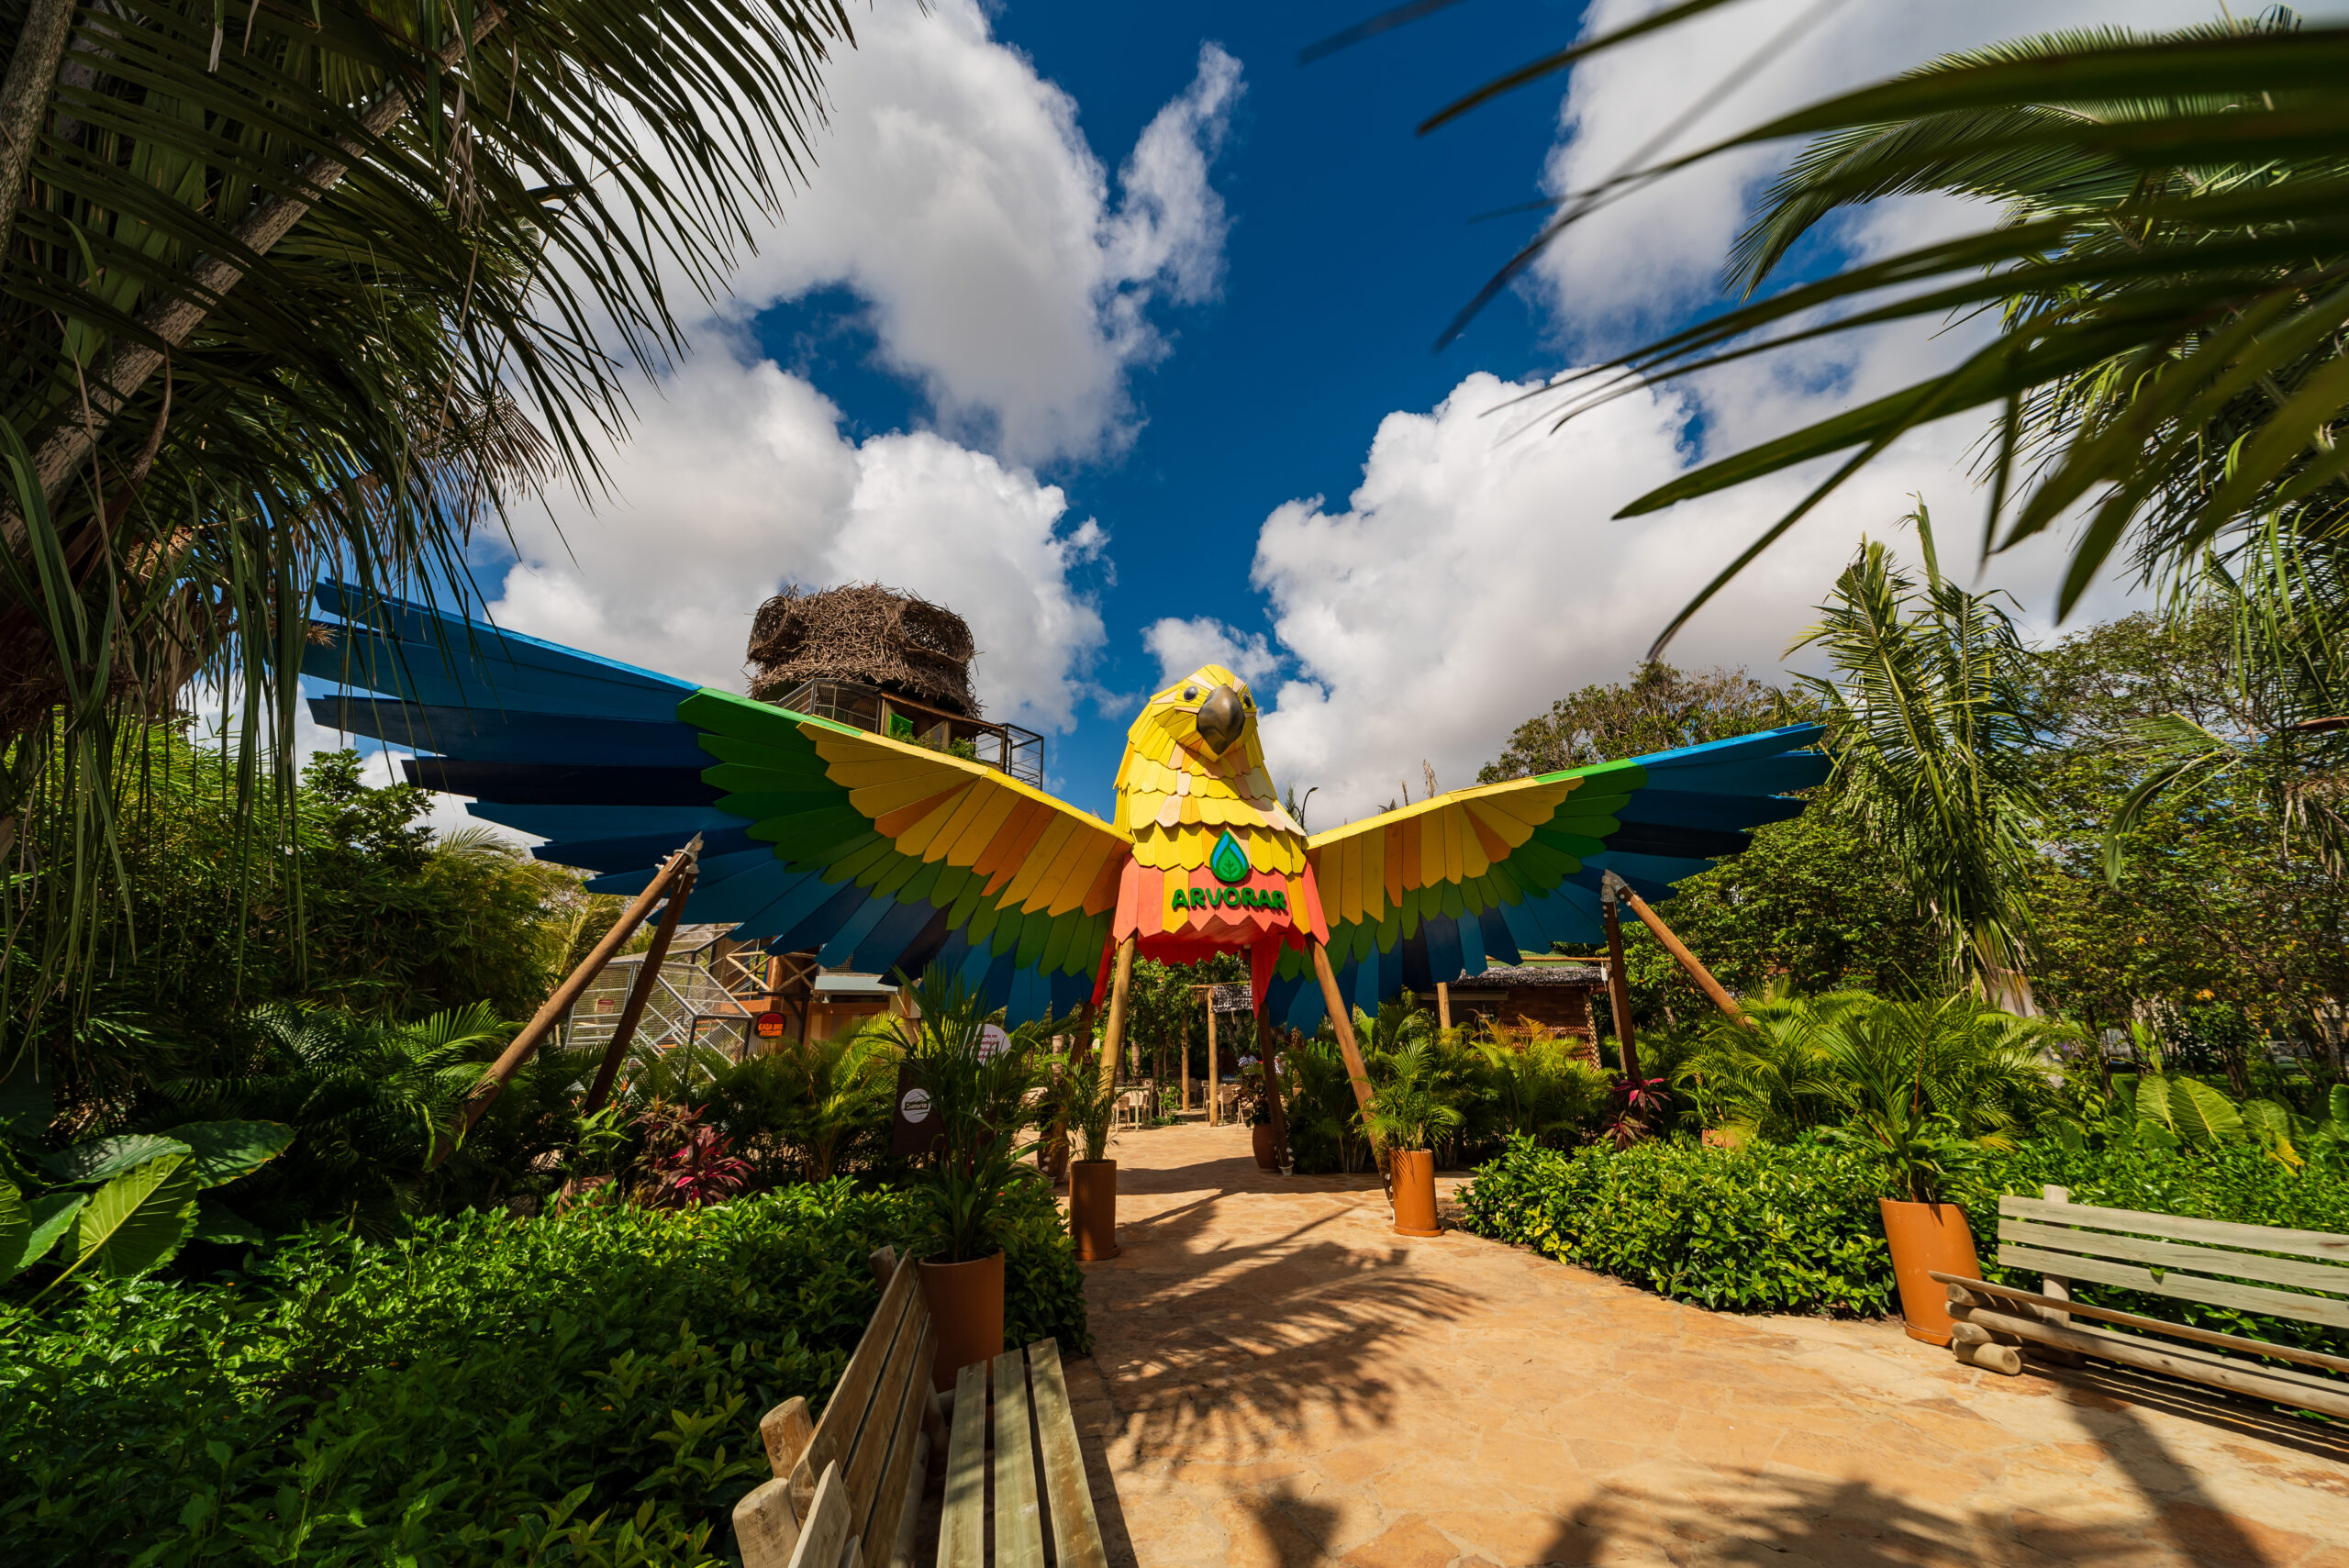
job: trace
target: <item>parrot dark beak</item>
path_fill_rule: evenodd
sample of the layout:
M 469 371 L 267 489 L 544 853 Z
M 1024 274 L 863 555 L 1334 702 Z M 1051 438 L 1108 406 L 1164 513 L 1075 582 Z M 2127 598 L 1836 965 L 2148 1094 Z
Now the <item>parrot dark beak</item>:
M 1245 715 L 1238 696 L 1228 685 L 1219 685 L 1201 705 L 1197 716 L 1197 729 L 1213 755 L 1219 757 L 1241 735 L 1245 722 Z

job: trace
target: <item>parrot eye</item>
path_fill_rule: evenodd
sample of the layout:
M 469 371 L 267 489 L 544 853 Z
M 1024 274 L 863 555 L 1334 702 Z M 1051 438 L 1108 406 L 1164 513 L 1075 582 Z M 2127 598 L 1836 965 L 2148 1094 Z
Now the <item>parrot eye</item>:
M 1181 700 L 1193 701 L 1197 699 L 1199 695 L 1198 689 L 1194 685 L 1187 685 L 1184 688 Z

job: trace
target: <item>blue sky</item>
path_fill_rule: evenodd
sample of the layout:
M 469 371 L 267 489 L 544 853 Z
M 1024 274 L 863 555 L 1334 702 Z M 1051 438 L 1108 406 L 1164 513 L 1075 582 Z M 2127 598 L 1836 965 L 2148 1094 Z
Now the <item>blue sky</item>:
M 1754 0 L 1511 97 L 1425 139 L 1413 124 L 1453 95 L 1595 25 L 1578 5 L 1475 0 L 1303 68 L 1297 50 L 1375 9 L 1344 4 L 1098 7 L 1055 1 L 876 0 L 826 76 L 831 108 L 812 175 L 717 296 L 685 306 L 695 350 L 636 397 L 640 424 L 608 453 L 609 494 L 552 496 L 475 562 L 495 615 L 517 628 L 715 684 L 737 686 L 751 613 L 779 587 L 877 578 L 952 606 L 974 623 L 990 712 L 1047 733 L 1050 780 L 1075 803 L 1104 811 L 1126 725 L 1164 668 L 1219 656 L 1255 682 L 1275 779 L 1319 789 L 1314 825 L 1376 809 L 1432 770 L 1444 788 L 1467 784 L 1518 722 L 1584 683 L 1619 678 L 1691 591 L 1785 506 L 1800 474 L 1623 526 L 1613 511 L 1714 449 L 1765 437 L 1899 384 L 1954 349 L 1925 332 L 1876 336 L 1621 403 L 1552 434 L 1508 409 L 1523 383 L 1720 306 L 1714 276 L 1757 187 L 1792 150 L 1762 150 L 1704 166 L 1590 223 L 1439 355 L 1435 337 L 1534 221 L 1475 217 L 1601 176 L 1687 105 L 1708 108 L 1702 137 L 1959 46 L 2079 21 L 2180 22 L 2207 14 L 2185 0 L 1985 0 L 1967 6 L 1856 0 L 1760 74 L 1742 68 L 1805 0 Z M 1680 662 L 1743 664 L 1766 676 L 1863 533 L 1887 534 L 1915 495 L 1970 518 L 1969 428 L 1953 422 L 1915 438 L 1762 561 L 1675 645 Z M 1835 226 L 1814 260 L 1902 246 L 1974 217 L 1909 201 Z M 2045 550 L 1996 562 L 1987 577 L 2043 603 Z M 1592 0 L 1599 26 L 1636 14 L 1643 0 Z
M 1466 6 L 1306 66 L 1296 63 L 1298 49 L 1359 18 L 1359 6 L 1111 6 L 1061 3 L 1009 6 L 996 14 L 996 34 L 1077 99 L 1087 140 L 1110 161 L 1191 79 L 1201 39 L 1219 41 L 1247 67 L 1247 85 L 1210 176 L 1230 210 L 1222 289 L 1215 300 L 1158 311 L 1169 352 L 1133 378 L 1140 433 L 1115 457 L 1045 463 L 1041 474 L 1066 490 L 1073 513 L 1099 518 L 1111 540 L 1088 584 L 1112 633 L 1093 673 L 1108 694 L 1141 694 L 1159 675 L 1137 632 L 1163 615 L 1206 616 L 1247 628 L 1263 619 L 1249 568 L 1264 516 L 1292 496 L 1347 493 L 1360 481 L 1365 436 L 1390 409 L 1432 406 L 1472 368 L 1514 378 L 1555 368 L 1531 301 L 1507 295 L 1441 355 L 1432 348 L 1441 329 L 1523 233 L 1524 220 L 1471 222 L 1478 215 L 1539 196 L 1540 159 L 1558 111 L 1555 93 L 1526 93 L 1430 139 L 1414 134 L 1415 120 L 1447 95 L 1574 36 L 1581 6 Z M 829 394 L 860 436 L 919 426 L 928 413 L 918 388 L 881 364 L 854 291 L 837 287 L 771 307 L 756 318 L 759 347 Z M 1052 771 L 1083 804 L 1105 801 L 1130 715 L 1096 705 L 1052 745 Z

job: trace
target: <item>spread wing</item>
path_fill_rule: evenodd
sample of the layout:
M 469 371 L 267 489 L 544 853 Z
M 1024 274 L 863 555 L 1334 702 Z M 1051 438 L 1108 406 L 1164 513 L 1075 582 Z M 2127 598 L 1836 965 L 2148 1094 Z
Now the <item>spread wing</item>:
M 881 973 L 945 962 L 1020 1021 L 1072 1006 L 1091 991 L 1131 840 L 1108 825 L 993 768 L 406 603 L 374 600 L 328 584 L 317 601 L 340 621 L 315 625 L 304 673 L 342 689 L 311 702 L 321 724 L 431 753 L 404 763 L 410 782 L 473 797 L 472 814 L 545 839 L 539 858 L 597 872 L 592 890 L 629 895 L 647 885 L 658 862 L 700 833 L 700 874 L 684 917 L 733 925 L 736 936 L 783 952 L 816 948 L 826 967 Z
M 1823 782 L 1829 760 L 1811 747 L 1823 731 L 1800 725 L 1687 749 L 1455 792 L 1311 837 L 1308 851 L 1330 929 L 1328 948 L 1342 997 L 1369 1012 L 1407 988 L 1425 994 L 1437 983 L 1567 943 L 1603 941 L 1598 894 L 1602 873 L 1611 869 L 1651 903 L 1667 898 L 1677 883 L 1744 849 L 1752 827 L 1795 817 L 1805 804 L 1784 794 Z M 1271 1017 L 1308 1030 L 1317 1028 L 1326 1009 L 1306 958 L 1286 953 L 1276 971 L 1265 1002 Z

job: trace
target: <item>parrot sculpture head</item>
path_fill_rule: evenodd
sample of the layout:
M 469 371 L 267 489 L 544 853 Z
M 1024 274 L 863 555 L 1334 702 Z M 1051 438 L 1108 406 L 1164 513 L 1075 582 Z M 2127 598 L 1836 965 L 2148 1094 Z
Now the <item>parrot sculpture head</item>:
M 1208 664 L 1153 693 L 1132 725 L 1116 781 L 1116 824 L 1134 836 L 1134 870 L 1141 875 L 1135 903 L 1145 950 L 1172 954 L 1195 944 L 1212 948 L 1250 945 L 1302 929 L 1308 898 L 1306 834 L 1286 811 L 1264 764 L 1253 695 L 1247 683 L 1224 666 Z

